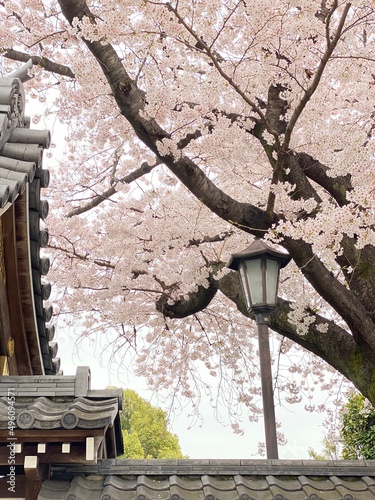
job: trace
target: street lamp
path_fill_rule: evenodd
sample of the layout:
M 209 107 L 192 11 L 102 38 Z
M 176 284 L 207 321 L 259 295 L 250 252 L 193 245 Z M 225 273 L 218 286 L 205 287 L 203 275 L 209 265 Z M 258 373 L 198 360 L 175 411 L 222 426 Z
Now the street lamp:
M 268 328 L 270 312 L 276 307 L 280 269 L 286 266 L 291 259 L 290 255 L 275 250 L 256 238 L 252 244 L 241 252 L 232 254 L 227 267 L 240 272 L 241 282 L 248 311 L 254 313 L 258 329 L 258 334 L 262 392 L 267 458 L 272 459 L 278 459 L 277 439 L 272 381 L 272 375 L 269 342 L 269 333 Z

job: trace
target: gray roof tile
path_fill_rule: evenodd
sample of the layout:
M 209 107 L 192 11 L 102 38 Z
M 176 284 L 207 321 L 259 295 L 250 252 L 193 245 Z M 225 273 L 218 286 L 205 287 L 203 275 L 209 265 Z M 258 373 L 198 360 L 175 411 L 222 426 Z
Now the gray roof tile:
M 67 494 L 70 487 L 70 483 L 63 481 L 48 481 L 48 480 L 43 483 L 43 490 L 38 497 L 39 500 L 45 499 L 64 500 L 67 498 Z
M 375 488 L 375 477 L 371 477 L 363 476 L 363 480 L 367 485 Z M 374 465 L 374 469 L 375 471 L 375 467 Z M 375 494 L 375 490 L 374 488 L 374 492 Z M 369 460 L 368 462 L 370 462 Z
M 58 401 L 44 397 L 30 398 L 32 401 L 22 401 L 16 400 L 14 408 L 16 415 L 16 428 L 23 429 L 55 429 L 62 428 L 71 429 L 75 428 L 90 429 L 96 429 L 105 428 L 109 425 L 112 425 L 118 413 L 118 401 L 114 398 L 99 402 L 91 401 L 84 398 L 65 398 L 65 401 Z M 6 429 L 8 425 L 8 399 L 5 397 L 0 399 L 0 429 Z M 54 396 L 56 392 L 43 389 L 41 392 L 45 396 L 49 395 Z
M 324 474 L 318 461 L 305 461 L 299 465 L 299 472 L 295 475 L 290 475 L 290 466 L 297 467 L 286 460 L 274 460 L 271 465 L 267 460 L 251 460 L 251 465 L 238 465 L 236 474 L 227 474 L 224 470 L 235 465 L 230 461 L 220 460 L 176 460 L 174 474 L 168 473 L 173 464 L 157 460 L 104 460 L 96 465 L 56 467 L 52 467 L 52 480 L 44 482 L 38 500 L 84 500 L 88 499 L 115 500 L 265 500 L 366 500 L 375 499 L 374 487 L 375 477 L 375 470 L 369 462 L 352 462 L 350 466 L 343 462 L 325 462 L 325 466 L 330 468 L 330 472 Z M 197 462 L 201 462 L 202 471 L 199 475 L 196 470 Z M 142 473 L 134 474 L 134 468 L 143 469 Z M 355 469 L 359 474 L 351 477 L 350 472 Z M 259 471 L 269 469 L 268 475 Z M 369 475 L 360 474 L 365 470 Z M 63 490 L 66 496 L 60 496 Z

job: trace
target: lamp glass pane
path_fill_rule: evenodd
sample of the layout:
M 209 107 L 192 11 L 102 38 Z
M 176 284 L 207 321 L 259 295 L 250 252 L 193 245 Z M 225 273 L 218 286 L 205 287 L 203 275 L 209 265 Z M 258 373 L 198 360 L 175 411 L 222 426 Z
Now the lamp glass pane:
M 276 302 L 276 298 L 278 282 L 279 268 L 279 264 L 276 260 L 266 259 L 266 300 L 267 304 L 274 305 Z
M 262 276 L 261 259 L 254 259 L 250 260 L 246 260 L 246 268 L 251 298 L 251 304 L 254 305 L 263 303 L 263 297 Z
M 247 308 L 250 309 L 251 305 L 249 292 L 247 276 L 246 275 L 246 263 L 242 261 L 239 267 L 240 274 L 242 287 L 244 294 L 246 302 Z

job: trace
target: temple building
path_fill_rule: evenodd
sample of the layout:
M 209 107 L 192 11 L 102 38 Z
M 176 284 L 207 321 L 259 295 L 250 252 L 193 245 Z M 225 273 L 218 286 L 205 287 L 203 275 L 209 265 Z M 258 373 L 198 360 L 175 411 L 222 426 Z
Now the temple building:
M 24 114 L 25 97 L 21 79 L 12 77 L 0 78 L 0 305 L 0 374 L 22 375 L 45 374 L 56 374 L 59 370 L 59 361 L 56 357 L 57 346 L 53 342 L 54 328 L 48 324 L 52 316 L 52 306 L 47 303 L 52 288 L 44 277 L 49 271 L 49 259 L 41 256 L 41 251 L 48 243 L 48 231 L 44 225 L 44 221 L 48 214 L 48 201 L 41 199 L 41 190 L 49 185 L 49 171 L 43 168 L 43 151 L 50 145 L 50 135 L 48 131 L 29 129 L 29 120 Z
M 120 418 L 123 392 L 119 389 L 96 390 L 91 388 L 89 366 L 78 367 L 74 377 L 61 374 L 53 327 L 50 323 L 53 310 L 48 301 L 52 289 L 47 280 L 49 261 L 43 252 L 48 243 L 48 231 L 45 220 L 48 214 L 48 203 L 42 199 L 42 193 L 49 183 L 49 171 L 43 168 L 43 153 L 50 143 L 50 132 L 31 129 L 29 119 L 24 115 L 25 99 L 23 86 L 30 64 L 0 80 L 0 498 L 35 500 L 294 500 L 375 500 L 375 461 L 247 460 L 198 459 L 146 460 L 118 459 L 124 451 Z

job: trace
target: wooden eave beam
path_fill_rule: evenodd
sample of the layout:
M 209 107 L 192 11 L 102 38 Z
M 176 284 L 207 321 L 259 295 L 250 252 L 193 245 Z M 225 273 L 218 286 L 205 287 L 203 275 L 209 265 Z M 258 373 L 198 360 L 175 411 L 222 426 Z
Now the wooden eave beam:
M 23 448 L 22 452 L 14 455 L 15 465 L 23 465 L 26 456 L 37 456 L 40 464 L 42 465 L 59 464 L 68 464 L 91 463 L 93 462 L 86 460 L 86 440 L 78 443 L 71 443 L 69 453 L 62 453 L 62 443 L 49 444 L 45 453 L 37 453 L 37 444 L 26 444 Z M 0 448 L 0 466 L 5 466 L 8 464 L 9 454 L 9 449 Z M 97 451 L 100 445 L 100 438 L 97 436 L 95 443 L 96 448 L 94 449 Z
M 17 257 L 14 204 L 1 216 L 2 228 L 5 280 L 1 279 L 0 287 L 1 335 L 1 345 L 2 353 L 8 354 L 8 343 L 10 339 L 14 339 L 14 355 L 8 358 L 9 371 L 10 375 L 32 375 L 32 367 L 23 320 L 23 314 L 20 296 Z
M 7 292 L 5 279 L 3 280 L 0 276 L 0 356 L 7 356 L 7 347 L 8 341 L 11 337 L 10 319 Z M 2 266 L 1 261 L 0 266 Z
M 101 436 L 104 438 L 104 429 L 74 429 L 70 430 L 64 429 L 40 429 L 33 429 L 21 430 L 16 428 L 14 431 L 14 435 L 17 439 L 17 443 L 51 443 L 74 442 L 80 442 L 91 436 Z M 9 430 L 4 429 L 0 431 L 0 442 L 5 443 L 9 437 Z
M 115 435 L 115 431 L 114 426 L 110 426 L 109 428 L 108 426 L 105 436 L 106 451 L 105 449 L 106 454 L 106 458 L 116 458 L 117 456 L 117 449 Z
M 32 374 L 39 375 L 44 375 L 44 367 L 39 342 L 39 336 L 35 314 L 34 297 L 31 267 L 29 229 L 29 216 L 28 187 L 23 194 L 17 198 L 14 204 L 15 210 L 15 221 L 16 245 L 19 285 L 21 305 L 23 313 L 23 320 L 32 367 Z

